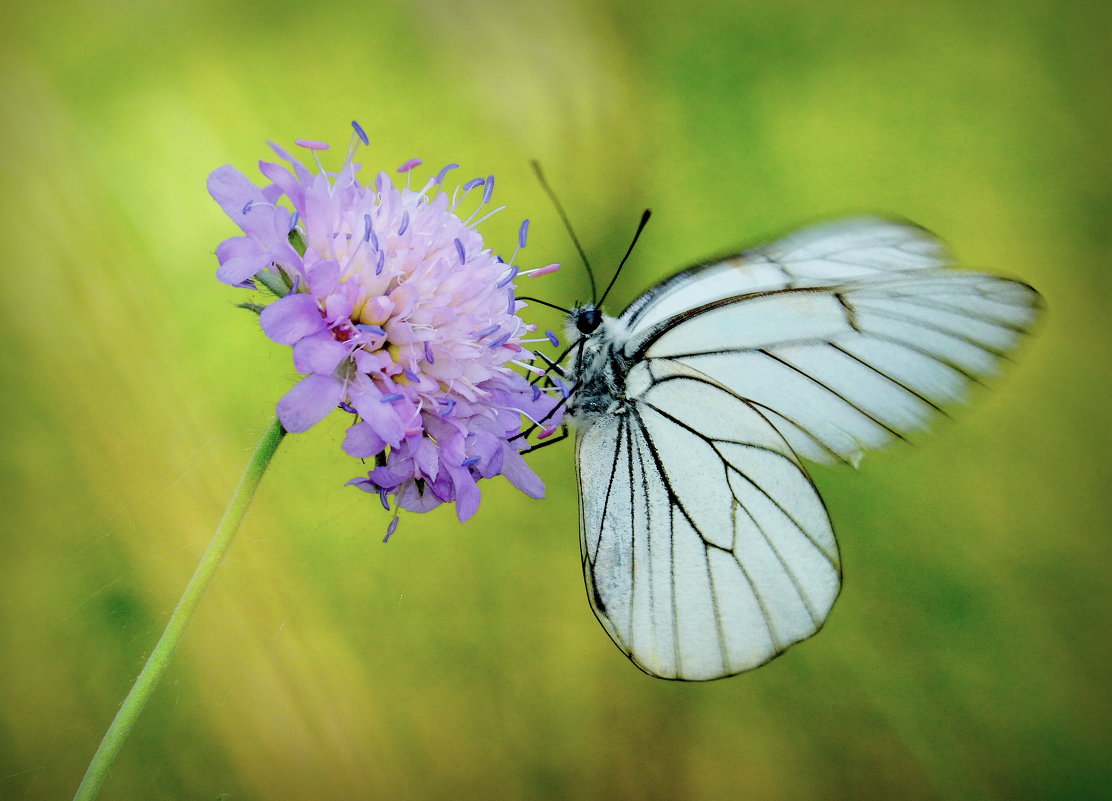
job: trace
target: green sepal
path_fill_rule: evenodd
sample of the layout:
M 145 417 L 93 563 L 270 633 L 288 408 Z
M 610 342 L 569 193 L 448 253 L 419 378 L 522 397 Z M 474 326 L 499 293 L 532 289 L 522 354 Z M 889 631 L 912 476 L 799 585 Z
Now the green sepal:
M 253 278 L 267 288 L 271 293 L 280 298 L 286 296 L 292 287 L 288 282 L 284 274 L 276 272 L 273 268 L 269 268 L 260 271 L 253 276 Z
M 299 231 L 295 228 L 289 231 L 288 236 L 288 240 L 291 246 L 295 249 L 299 256 L 304 257 L 307 247 L 305 242 Z

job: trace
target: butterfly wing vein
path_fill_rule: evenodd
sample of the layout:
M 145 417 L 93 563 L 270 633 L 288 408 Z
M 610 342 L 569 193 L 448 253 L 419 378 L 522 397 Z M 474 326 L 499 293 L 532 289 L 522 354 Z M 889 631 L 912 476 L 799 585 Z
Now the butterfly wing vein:
M 595 612 L 618 646 L 647 673 L 668 678 L 708 679 L 752 669 L 818 629 L 838 593 L 839 576 L 837 549 L 821 499 L 789 447 L 762 415 L 728 392 L 683 376 L 657 383 L 628 415 L 589 429 L 579 442 L 581 470 L 593 470 L 602 459 L 603 480 L 584 483 L 581 501 L 584 521 L 601 521 L 597 526 L 584 525 L 583 566 Z M 725 403 L 730 409 L 735 431 L 716 431 L 706 415 L 719 416 Z M 678 468 L 668 455 L 679 451 L 698 455 Z
M 821 628 L 840 589 L 839 553 L 824 505 L 801 461 L 857 463 L 863 452 L 922 428 L 948 405 L 964 398 L 969 384 L 991 375 L 1036 317 L 1042 301 L 1028 285 L 995 276 L 945 268 L 949 260 L 938 240 L 911 224 L 864 218 L 817 226 L 751 252 L 683 272 L 644 293 L 617 321 L 609 345 L 629 366 L 613 411 L 585 421 L 577 436 L 583 567 L 593 610 L 616 644 L 644 671 L 660 677 L 701 680 L 731 675 L 760 665 Z

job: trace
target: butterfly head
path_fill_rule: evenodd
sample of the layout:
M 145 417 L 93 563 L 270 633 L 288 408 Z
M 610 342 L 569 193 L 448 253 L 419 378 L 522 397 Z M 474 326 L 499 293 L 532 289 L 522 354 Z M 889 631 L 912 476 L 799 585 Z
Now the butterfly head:
M 601 311 L 591 303 L 575 308 L 571 315 L 571 319 L 577 331 L 584 336 L 588 336 L 596 332 L 603 322 L 603 316 Z

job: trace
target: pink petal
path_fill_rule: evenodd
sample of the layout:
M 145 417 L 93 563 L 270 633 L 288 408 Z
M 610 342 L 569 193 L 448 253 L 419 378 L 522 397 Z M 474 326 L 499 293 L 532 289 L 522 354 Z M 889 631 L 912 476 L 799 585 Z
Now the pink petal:
M 324 304 L 329 320 L 350 319 L 353 311 L 353 306 L 349 297 L 345 293 L 339 292 L 327 296 L 324 300 Z
M 449 470 L 453 482 L 457 514 L 460 522 L 464 522 L 472 516 L 477 510 L 481 499 L 481 495 L 472 476 L 466 468 L 458 467 Z
M 430 438 L 422 436 L 417 446 L 415 456 L 415 461 L 418 467 L 426 478 L 433 480 L 437 478 L 439 471 L 439 455 L 437 446 Z
M 404 437 L 405 429 L 402 420 L 393 404 L 381 402 L 382 394 L 370 381 L 360 381 L 352 387 L 350 393 L 350 403 L 383 441 L 392 446 L 398 446 Z
M 400 507 L 412 512 L 423 513 L 439 506 L 443 501 L 432 492 L 431 485 L 426 485 L 424 493 L 418 492 L 415 481 L 409 481 L 397 488 L 397 502 Z
M 281 188 L 273 184 L 261 188 L 262 193 L 267 202 L 273 205 L 281 198 L 284 193 Z M 286 215 L 285 220 L 287 223 L 289 219 L 289 213 L 284 209 L 279 209 L 275 208 L 274 210 Z M 286 230 L 289 230 L 287 225 Z
M 395 489 L 401 484 L 412 479 L 414 475 L 413 470 L 413 461 L 408 459 L 395 460 L 391 458 L 388 464 L 374 468 L 369 474 L 370 478 L 376 482 L 379 486 L 391 489 Z
M 529 466 L 518 451 L 506 444 L 503 449 L 503 457 L 502 472 L 511 483 L 520 490 L 531 497 L 539 499 L 545 497 L 545 487 L 543 482 Z
M 395 305 L 388 296 L 376 296 L 371 298 L 365 303 L 359 321 L 372 324 L 380 325 L 386 321 L 394 311 Z
M 259 161 L 260 172 L 277 186 L 288 196 L 295 207 L 303 206 L 303 193 L 302 186 L 288 170 L 273 162 Z
M 291 155 L 280 146 L 273 142 L 268 142 L 268 144 L 275 152 L 278 156 L 289 163 L 293 167 L 298 179 L 302 184 L 306 185 L 312 181 L 312 175 L 299 160 Z
M 365 422 L 361 422 L 348 428 L 345 435 L 345 439 L 342 448 L 349 455 L 356 458 L 371 458 L 382 452 L 387 444 L 376 434 L 371 426 Z
M 279 402 L 277 406 L 278 418 L 287 432 L 296 433 L 307 430 L 326 416 L 338 405 L 342 397 L 343 385 L 336 379 L 328 376 L 310 375 L 303 379 L 288 392 Z
M 367 477 L 357 477 L 345 482 L 345 486 L 355 486 L 366 493 L 378 495 L 379 491 L 378 487 Z
M 341 270 L 339 264 L 333 259 L 326 259 L 318 262 L 307 270 L 309 290 L 316 297 L 323 297 L 333 292 L 340 283 Z
M 248 237 L 238 236 L 224 240 L 217 246 L 216 253 L 219 263 L 223 264 L 232 258 L 260 254 L 260 249 L 258 243 Z
M 260 271 L 270 266 L 274 262 L 268 253 L 257 253 L 252 255 L 239 256 L 231 258 L 224 262 L 216 273 L 218 280 L 233 285 L 237 286 Z
M 267 335 L 273 340 L 282 344 L 292 345 L 303 337 L 316 333 L 327 326 L 321 316 L 316 300 L 310 295 L 298 293 L 285 296 L 266 307 L 260 315 L 260 324 Z
M 248 202 L 254 200 L 263 200 L 261 190 L 253 184 L 238 170 L 230 165 L 226 164 L 212 171 L 207 180 L 207 188 L 210 194 L 228 215 L 237 221 L 241 214 L 244 205 Z
M 293 345 L 293 353 L 295 368 L 301 373 L 331 374 L 335 369 L 349 354 L 349 347 L 335 339 L 331 331 L 325 330 L 302 338 Z
M 270 244 L 274 237 L 274 219 L 273 210 L 262 190 L 250 181 L 241 173 L 230 165 L 225 165 L 213 171 L 208 178 L 207 187 L 211 195 L 231 219 L 238 224 L 245 233 L 259 238 Z M 253 209 L 251 204 L 261 204 Z
M 479 456 L 480 460 L 475 466 L 483 478 L 489 478 L 501 473 L 503 460 L 502 449 L 503 440 L 486 431 L 476 431 L 470 450 L 473 454 Z
M 303 220 L 308 242 L 312 246 L 320 248 L 321 243 L 330 242 L 332 233 L 332 220 L 335 215 L 334 209 L 341 202 L 332 196 L 330 183 L 325 175 L 317 175 L 306 188 L 304 200 L 305 204 Z

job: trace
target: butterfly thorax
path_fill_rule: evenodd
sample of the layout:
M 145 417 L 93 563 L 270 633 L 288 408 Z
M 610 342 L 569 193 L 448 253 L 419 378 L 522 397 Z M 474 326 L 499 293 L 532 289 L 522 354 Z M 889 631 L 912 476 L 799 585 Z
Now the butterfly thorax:
M 603 315 L 592 305 L 586 305 L 575 309 L 569 319 L 568 332 L 573 341 L 581 338 L 584 342 L 573 351 L 575 358 L 568 378 L 576 389 L 568 404 L 572 421 L 581 427 L 587 426 L 598 414 L 622 414 L 628 402 L 624 391 L 630 363 L 621 350 L 628 336 L 621 320 Z

